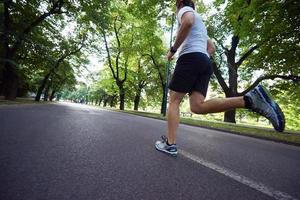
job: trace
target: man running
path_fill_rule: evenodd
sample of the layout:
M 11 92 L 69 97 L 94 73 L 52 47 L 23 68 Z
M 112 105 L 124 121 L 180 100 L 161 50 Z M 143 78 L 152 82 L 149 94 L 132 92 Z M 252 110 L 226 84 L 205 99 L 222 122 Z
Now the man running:
M 212 43 L 208 38 L 207 31 L 200 15 L 195 10 L 193 0 L 176 0 L 176 8 L 177 18 L 179 25 L 179 29 L 174 43 L 167 55 L 167 59 L 171 61 L 178 48 L 179 53 L 179 57 L 177 61 L 174 73 L 169 85 L 169 103 L 167 116 L 168 122 L 168 130 L 167 137 L 162 135 L 162 141 L 158 141 L 154 144 L 157 150 L 176 156 L 177 154 L 176 135 L 176 131 L 179 125 L 179 107 L 183 98 L 187 93 L 189 94 L 190 108 L 193 113 L 199 114 L 203 114 L 221 112 L 237 108 L 247 108 L 269 119 L 275 129 L 280 132 L 284 131 L 285 123 L 284 115 L 278 105 L 271 98 L 263 87 L 259 85 L 244 96 L 240 97 L 224 98 L 218 98 L 205 101 L 207 91 L 210 78 L 213 72 L 210 60 L 207 53 L 213 53 L 214 48 Z

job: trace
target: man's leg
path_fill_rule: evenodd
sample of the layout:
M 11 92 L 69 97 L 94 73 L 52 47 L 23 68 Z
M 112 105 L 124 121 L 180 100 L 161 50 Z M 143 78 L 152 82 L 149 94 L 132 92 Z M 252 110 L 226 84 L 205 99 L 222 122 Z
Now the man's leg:
M 176 156 L 178 152 L 177 150 L 176 139 L 176 131 L 178 127 L 179 123 L 179 107 L 182 100 L 186 93 L 180 93 L 170 90 L 169 102 L 168 115 L 167 113 L 168 121 L 168 137 L 164 136 L 162 136 L 162 141 L 156 141 L 155 146 L 157 150 L 161 151 L 173 156 Z
M 179 107 L 182 100 L 185 95 L 185 93 L 181 93 L 170 90 L 169 100 L 169 104 L 167 116 L 168 122 L 168 143 L 171 144 L 175 144 L 176 142 L 176 131 L 178 127 L 179 123 Z
M 202 114 L 213 113 L 222 112 L 233 109 L 238 108 L 245 108 L 245 102 L 243 98 L 243 97 L 220 98 L 211 99 L 204 102 L 205 98 L 200 92 L 194 91 L 190 96 L 190 105 L 191 111 L 197 114 Z
M 211 99 L 207 101 L 204 101 L 205 97 L 199 92 L 194 91 L 190 96 L 190 105 L 191 111 L 197 114 L 203 114 L 221 112 L 237 108 L 247 108 L 267 118 L 272 124 L 275 130 L 280 131 L 278 132 L 283 132 L 285 127 L 285 118 L 284 114 L 279 106 L 271 97 L 268 93 L 266 89 L 259 85 L 242 97 L 222 98 Z

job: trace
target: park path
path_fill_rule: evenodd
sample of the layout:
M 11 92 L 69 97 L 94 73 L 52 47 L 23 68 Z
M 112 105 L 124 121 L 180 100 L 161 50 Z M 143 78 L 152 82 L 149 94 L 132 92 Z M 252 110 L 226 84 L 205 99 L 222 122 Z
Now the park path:
M 178 132 L 179 156 L 175 158 L 166 155 L 155 150 L 154 143 L 166 131 L 166 122 L 117 112 L 109 111 L 78 104 L 66 103 L 57 104 L 2 106 L 0 112 L 0 200 L 71 199 L 106 200 L 123 199 L 149 199 L 153 200 L 176 199 L 189 200 L 193 199 L 214 200 L 281 199 L 300 199 L 300 151 L 299 147 L 211 130 L 181 125 Z

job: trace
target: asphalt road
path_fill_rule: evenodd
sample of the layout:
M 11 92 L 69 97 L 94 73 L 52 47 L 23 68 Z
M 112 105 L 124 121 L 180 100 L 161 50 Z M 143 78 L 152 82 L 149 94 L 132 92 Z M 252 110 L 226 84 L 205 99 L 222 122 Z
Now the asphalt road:
M 61 104 L 42 105 L 4 106 L 0 107 L 0 200 L 62 200 L 67 199 L 74 200 L 78 199 L 83 200 L 147 199 L 152 200 L 178 199 L 189 200 L 231 200 L 300 199 L 300 148 L 298 147 L 210 130 L 183 125 L 179 127 L 177 143 L 180 150 L 177 158 L 171 157 L 155 150 L 154 143 L 166 130 L 166 122 L 122 113 L 102 110 L 82 105 L 65 103 Z

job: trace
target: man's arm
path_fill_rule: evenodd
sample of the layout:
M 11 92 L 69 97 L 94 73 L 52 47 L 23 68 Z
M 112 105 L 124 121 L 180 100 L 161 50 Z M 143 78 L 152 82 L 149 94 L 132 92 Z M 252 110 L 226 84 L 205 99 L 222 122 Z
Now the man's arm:
M 177 50 L 186 38 L 190 32 L 194 23 L 194 13 L 192 12 L 188 12 L 184 13 L 181 19 L 181 25 L 177 34 L 177 36 L 173 46 L 174 49 Z M 173 53 L 169 51 L 167 55 L 168 60 L 171 60 L 174 54 L 175 53 Z
M 210 39 L 208 39 L 207 42 L 207 51 L 210 56 L 212 56 L 214 53 L 216 49 L 216 48 L 212 40 Z

